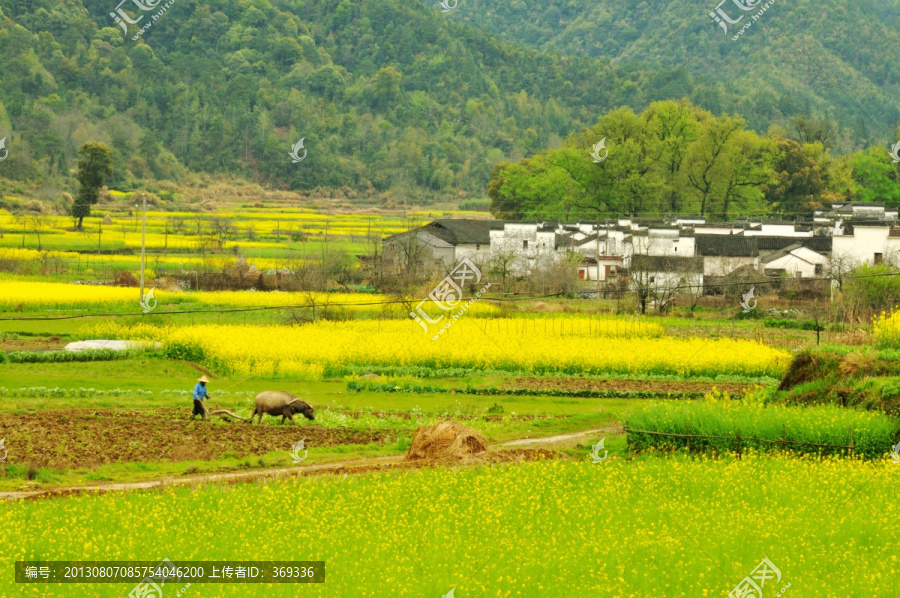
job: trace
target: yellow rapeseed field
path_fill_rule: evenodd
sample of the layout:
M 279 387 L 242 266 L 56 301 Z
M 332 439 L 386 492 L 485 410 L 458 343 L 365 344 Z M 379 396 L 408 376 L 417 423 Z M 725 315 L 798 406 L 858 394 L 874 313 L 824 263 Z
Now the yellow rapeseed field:
M 0 309 L 7 309 L 20 305 L 33 308 L 70 307 L 88 307 L 133 302 L 137 307 L 139 291 L 133 288 L 105 286 L 79 285 L 63 283 L 20 281 L 0 278 Z M 166 294 L 160 291 L 155 296 L 159 299 Z
M 490 467 L 422 470 L 410 473 L 306 477 L 233 486 L 171 487 L 152 492 L 113 493 L 11 503 L 0 510 L 0 558 L 9 568 L 0 581 L 2 596 L 125 596 L 135 584 L 14 584 L 11 563 L 25 559 L 144 560 L 318 560 L 326 562 L 326 584 L 298 586 L 288 585 L 200 584 L 187 589 L 184 596 L 440 597 L 454 589 L 455 598 L 535 596 L 554 598 L 593 596 L 612 598 L 723 598 L 766 557 L 779 569 L 780 579 L 767 579 L 764 596 L 773 597 L 790 583 L 783 597 L 850 598 L 893 597 L 900 586 L 900 565 L 894 546 L 900 533 L 900 503 L 896 498 L 898 467 L 888 461 L 868 462 L 747 456 L 742 459 L 642 458 L 594 465 L 589 461 L 550 461 Z
M 433 368 L 465 368 L 579 374 L 621 373 L 639 374 L 780 376 L 789 361 L 789 354 L 752 341 L 724 339 L 689 339 L 658 337 L 659 325 L 610 319 L 571 318 L 536 320 L 498 319 L 485 320 L 462 317 L 436 341 L 412 320 L 321 322 L 297 327 L 275 326 L 229 326 L 209 325 L 161 328 L 142 326 L 128 328 L 109 323 L 95 330 L 98 335 L 159 341 L 172 349 L 196 354 L 200 349 L 210 366 L 245 376 L 306 376 L 339 372 L 348 366 L 417 366 Z
M 883 311 L 873 318 L 873 333 L 876 345 L 886 348 L 900 348 L 900 311 L 887 312 Z

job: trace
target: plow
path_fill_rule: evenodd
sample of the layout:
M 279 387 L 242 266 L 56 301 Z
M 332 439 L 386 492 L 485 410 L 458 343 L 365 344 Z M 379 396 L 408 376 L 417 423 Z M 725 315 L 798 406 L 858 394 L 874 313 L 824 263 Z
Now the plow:
M 249 418 L 245 418 L 238 415 L 226 409 L 221 409 L 218 405 L 214 405 L 215 409 L 211 410 L 207 409 L 206 405 L 203 403 L 203 408 L 207 416 L 217 415 L 228 421 L 228 418 L 232 418 L 246 422 L 250 421 Z

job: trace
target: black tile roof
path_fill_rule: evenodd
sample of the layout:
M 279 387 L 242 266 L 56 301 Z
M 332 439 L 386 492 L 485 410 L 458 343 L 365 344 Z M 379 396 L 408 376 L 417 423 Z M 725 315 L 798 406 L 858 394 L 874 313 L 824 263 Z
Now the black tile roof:
M 703 273 L 703 261 L 702 257 L 651 256 L 640 254 L 633 255 L 631 264 L 632 270 L 637 270 L 649 272 Z
M 441 219 L 433 222 L 423 227 L 425 231 L 453 245 L 470 244 L 490 244 L 490 230 L 503 230 L 503 221 L 467 219 Z
M 756 236 L 749 237 L 734 235 L 696 235 L 696 251 L 699 255 L 704 256 L 743 257 L 755 257 L 759 255 L 759 249 Z
M 795 243 L 799 243 L 803 246 L 818 252 L 832 252 L 833 239 L 830 236 L 806 237 L 764 236 L 756 236 L 759 251 L 774 251 L 781 250 Z

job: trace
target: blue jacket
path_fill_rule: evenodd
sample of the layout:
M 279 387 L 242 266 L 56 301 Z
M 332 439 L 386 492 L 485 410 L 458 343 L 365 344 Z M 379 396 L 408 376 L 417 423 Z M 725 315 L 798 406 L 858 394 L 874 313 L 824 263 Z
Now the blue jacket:
M 195 386 L 193 392 L 193 400 L 203 400 L 208 397 L 207 389 L 205 387 L 202 383 L 198 382 Z

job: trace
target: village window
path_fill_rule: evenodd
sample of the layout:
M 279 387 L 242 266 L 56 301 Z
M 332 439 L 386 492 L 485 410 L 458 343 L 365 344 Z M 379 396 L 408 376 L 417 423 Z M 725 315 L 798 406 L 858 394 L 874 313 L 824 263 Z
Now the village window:
M 677 252 L 677 248 L 678 249 L 676 245 L 674 248 L 674 252 Z
M 875 253 L 874 256 L 874 262 L 875 264 L 879 264 L 883 262 L 883 254 L 881 253 Z
M 823 274 L 823 265 L 821 264 L 816 264 L 815 267 L 815 275 L 819 275 Z
M 528 242 L 527 240 L 523 240 L 523 249 L 527 249 L 528 247 Z
M 476 244 L 476 251 L 480 251 L 480 244 Z
M 390 250 L 393 251 L 394 249 L 394 243 L 391 243 L 390 246 Z

